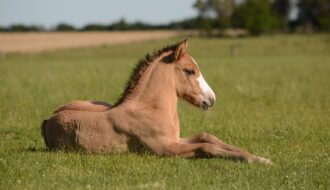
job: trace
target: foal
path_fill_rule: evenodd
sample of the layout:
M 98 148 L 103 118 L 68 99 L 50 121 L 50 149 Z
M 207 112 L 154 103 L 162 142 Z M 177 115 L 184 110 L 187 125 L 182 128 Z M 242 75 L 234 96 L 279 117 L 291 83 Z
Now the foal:
M 204 110 L 208 110 L 215 103 L 215 94 L 204 79 L 194 59 L 186 52 L 188 42 L 186 40 L 165 48 L 153 54 L 148 56 L 137 65 L 125 90 L 118 102 L 111 107 L 108 103 L 90 101 L 86 102 L 78 101 L 62 106 L 56 110 L 52 116 L 42 124 L 42 133 L 45 143 L 49 149 L 54 150 L 62 149 L 67 150 L 80 150 L 88 152 L 97 153 L 135 151 L 141 146 L 145 147 L 158 156 L 169 156 L 192 157 L 201 156 L 224 157 L 252 162 L 256 161 L 271 164 L 269 159 L 253 155 L 246 151 L 223 142 L 214 136 L 206 133 L 186 138 L 180 138 L 179 118 L 177 112 L 177 101 L 179 97 Z

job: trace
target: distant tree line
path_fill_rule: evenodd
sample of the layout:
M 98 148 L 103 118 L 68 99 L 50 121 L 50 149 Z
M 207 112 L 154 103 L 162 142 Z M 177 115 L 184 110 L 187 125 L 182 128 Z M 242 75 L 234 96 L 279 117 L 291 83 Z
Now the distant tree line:
M 258 34 L 267 32 L 280 31 L 330 31 L 330 0 L 300 0 L 296 1 L 292 0 L 243 0 L 239 1 L 235 0 L 196 0 L 193 6 L 199 12 L 198 16 L 200 27 L 207 31 L 213 29 L 238 28 L 246 29 L 252 34 Z
M 45 29 L 43 27 L 34 25 L 29 25 L 31 26 L 20 24 L 14 24 L 8 27 L 1 27 L 0 25 L 0 32 L 34 32 L 45 31 Z
M 0 32 L 21 32 L 56 31 L 66 32 L 75 31 L 118 31 L 141 30 L 150 30 L 173 29 L 197 29 L 198 24 L 196 18 L 184 20 L 183 21 L 173 22 L 166 24 L 155 25 L 141 22 L 128 23 L 125 19 L 121 19 L 118 21 L 108 25 L 104 24 L 98 24 L 96 23 L 88 24 L 80 28 L 77 28 L 67 23 L 61 23 L 54 27 L 50 29 L 46 29 L 42 26 L 30 25 L 30 26 L 19 24 L 15 24 L 8 27 L 0 27 Z
M 47 30 L 40 26 L 28 26 L 20 24 L 15 24 L 8 27 L 0 27 L 0 32 L 19 32 L 42 31 L 113 31 L 117 30 L 121 31 L 132 30 L 148 30 L 171 29 L 198 29 L 207 34 L 211 34 L 215 31 L 222 31 L 226 29 L 243 29 L 254 35 L 271 32 L 289 32 L 302 31 L 307 32 L 330 31 L 330 0 L 298 0 L 297 2 L 293 0 L 205 0 L 196 0 L 193 6 L 198 12 L 197 18 L 192 18 L 167 24 L 154 25 L 141 22 L 129 23 L 123 19 L 111 24 L 89 24 L 81 28 L 77 28 L 67 23 L 60 23 L 55 27 Z

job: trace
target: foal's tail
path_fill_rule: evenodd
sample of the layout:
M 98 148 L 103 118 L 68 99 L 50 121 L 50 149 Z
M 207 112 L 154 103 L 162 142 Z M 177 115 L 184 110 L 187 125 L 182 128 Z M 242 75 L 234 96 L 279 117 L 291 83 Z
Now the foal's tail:
M 48 120 L 43 120 L 42 124 L 41 125 L 41 134 L 47 147 L 49 147 L 49 144 L 47 140 L 46 129 L 46 125 Z

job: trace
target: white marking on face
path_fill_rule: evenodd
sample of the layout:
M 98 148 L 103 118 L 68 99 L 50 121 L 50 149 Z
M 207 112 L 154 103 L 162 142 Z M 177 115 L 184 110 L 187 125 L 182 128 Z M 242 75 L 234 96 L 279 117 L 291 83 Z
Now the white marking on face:
M 203 96 L 205 97 L 209 97 L 214 99 L 215 101 L 215 94 L 208 84 L 207 83 L 201 73 L 200 73 L 199 77 L 196 80 L 198 81 L 199 85 L 202 90 Z
M 216 97 L 214 92 L 213 91 L 207 83 L 204 78 L 200 70 L 200 75 L 196 78 L 197 82 L 198 82 L 203 94 L 202 97 L 204 99 L 212 98 L 215 102 Z M 190 57 L 195 64 L 196 64 L 197 68 L 198 68 L 197 62 L 190 56 Z

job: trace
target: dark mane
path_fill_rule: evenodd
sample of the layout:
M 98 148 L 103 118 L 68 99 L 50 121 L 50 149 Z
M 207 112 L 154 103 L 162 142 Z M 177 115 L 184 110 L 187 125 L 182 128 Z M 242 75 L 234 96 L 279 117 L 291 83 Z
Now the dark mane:
M 167 46 L 162 49 L 155 51 L 151 54 L 147 54 L 144 58 L 140 60 L 133 70 L 129 79 L 126 85 L 124 92 L 123 92 L 118 100 L 113 107 L 117 106 L 118 105 L 124 101 L 132 92 L 134 90 L 140 79 L 147 69 L 155 59 L 157 59 L 160 55 L 164 53 L 164 52 L 173 51 L 176 49 L 179 44 L 180 43 L 175 43 L 177 44 L 169 45 Z

